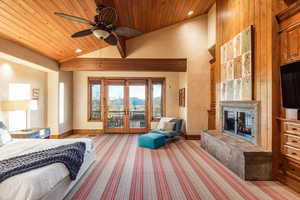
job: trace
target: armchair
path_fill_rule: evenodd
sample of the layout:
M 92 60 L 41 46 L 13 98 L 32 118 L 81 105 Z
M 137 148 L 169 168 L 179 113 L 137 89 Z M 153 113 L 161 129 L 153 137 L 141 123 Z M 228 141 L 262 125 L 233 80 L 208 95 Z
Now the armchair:
M 173 122 L 175 122 L 175 125 L 173 130 L 171 131 L 166 131 L 158 129 L 151 130 L 150 133 L 155 133 L 163 135 L 168 138 L 170 138 L 181 135 L 182 126 L 183 124 L 183 120 L 181 119 L 172 118 L 169 120 L 166 121 Z M 167 119 L 165 118 L 160 119 L 162 120 L 166 120 Z

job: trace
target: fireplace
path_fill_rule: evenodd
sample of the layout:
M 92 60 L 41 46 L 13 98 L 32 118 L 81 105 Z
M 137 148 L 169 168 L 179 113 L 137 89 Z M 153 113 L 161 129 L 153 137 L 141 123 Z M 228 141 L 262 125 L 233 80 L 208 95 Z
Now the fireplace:
M 220 130 L 210 130 L 202 131 L 201 136 L 201 147 L 227 167 L 241 178 L 250 181 L 267 181 L 272 180 L 272 152 L 261 147 L 260 137 L 261 138 L 259 125 L 260 111 L 260 103 L 257 101 L 225 101 L 220 103 L 219 111 L 220 110 L 219 116 L 220 122 Z
M 221 111 L 220 115 L 221 119 L 221 129 L 224 133 L 232 135 L 250 142 L 254 144 L 258 144 L 258 130 L 259 132 L 258 123 L 258 115 L 259 103 L 254 101 L 229 101 L 231 102 L 225 101 L 227 102 L 221 102 L 220 107 L 221 105 Z

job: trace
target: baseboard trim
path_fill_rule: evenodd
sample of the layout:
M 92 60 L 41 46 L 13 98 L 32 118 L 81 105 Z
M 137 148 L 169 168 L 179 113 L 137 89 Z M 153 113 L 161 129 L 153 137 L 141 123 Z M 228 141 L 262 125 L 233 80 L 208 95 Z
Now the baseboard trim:
M 185 135 L 185 139 L 188 140 L 201 140 L 201 138 L 200 134 L 198 135 Z
M 70 131 L 67 131 L 59 135 L 51 135 L 50 138 L 53 139 L 62 139 L 67 137 L 73 134 L 73 130 L 68 130 Z
M 73 134 L 87 134 L 85 135 L 90 134 L 103 134 L 104 132 L 104 130 L 102 129 L 74 129 L 73 132 Z

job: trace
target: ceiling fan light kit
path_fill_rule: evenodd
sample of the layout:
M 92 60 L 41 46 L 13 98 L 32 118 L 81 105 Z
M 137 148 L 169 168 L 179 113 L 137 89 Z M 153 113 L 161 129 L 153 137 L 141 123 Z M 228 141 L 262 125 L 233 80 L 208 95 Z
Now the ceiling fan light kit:
M 98 29 L 92 31 L 95 36 L 99 39 L 102 39 L 103 40 L 108 38 L 110 34 L 110 33 L 104 30 Z
M 89 29 L 84 30 L 73 34 L 71 37 L 75 38 L 87 36 L 92 34 L 98 38 L 103 40 L 110 45 L 117 45 L 119 40 L 119 36 L 130 38 L 143 34 L 137 30 L 127 27 L 115 26 L 118 18 L 117 13 L 115 8 L 110 7 L 100 4 L 98 0 L 95 1 L 97 7 L 96 11 L 97 15 L 94 18 L 94 22 L 90 21 L 86 19 L 62 13 L 55 12 L 55 15 L 62 17 L 66 19 L 81 23 L 87 24 L 93 26 Z

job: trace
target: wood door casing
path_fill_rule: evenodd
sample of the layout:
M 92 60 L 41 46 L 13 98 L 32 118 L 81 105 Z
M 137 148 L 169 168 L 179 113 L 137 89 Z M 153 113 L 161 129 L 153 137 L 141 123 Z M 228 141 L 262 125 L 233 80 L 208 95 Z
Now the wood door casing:
M 162 84 L 161 112 L 161 116 L 166 116 L 166 79 L 163 77 L 88 77 L 88 88 L 87 86 L 88 94 L 87 102 L 88 100 L 87 109 L 88 113 L 87 114 L 87 122 L 96 122 L 103 123 L 103 132 L 130 133 L 135 133 L 140 132 L 138 133 L 148 132 L 151 127 L 151 123 L 154 122 L 159 121 L 159 119 L 153 119 L 153 98 L 152 89 L 153 89 L 152 85 L 158 83 Z M 107 97 L 108 97 L 107 85 L 124 85 L 124 97 L 125 99 L 124 104 L 128 110 L 129 105 L 128 96 L 128 92 L 126 86 L 133 85 L 138 85 L 145 84 L 145 97 L 146 95 L 145 101 L 146 111 L 145 122 L 146 126 L 145 128 L 137 129 L 136 128 L 130 129 L 128 125 L 129 121 L 128 116 L 124 116 L 124 123 L 128 126 L 121 129 L 110 130 L 107 126 L 107 119 L 108 109 L 107 105 L 108 101 Z M 100 102 L 101 112 L 101 118 L 96 120 L 91 120 L 91 112 L 92 108 L 91 95 L 92 95 L 91 88 L 91 84 L 96 83 L 101 84 L 101 98 Z
M 149 89 L 147 80 L 139 79 L 116 79 L 112 80 L 105 80 L 105 97 L 106 101 L 103 103 L 105 103 L 104 120 L 104 128 L 105 132 L 112 133 L 145 133 L 149 130 L 150 124 L 148 120 L 149 116 L 149 112 L 148 107 L 149 102 L 148 89 Z M 106 125 L 108 125 L 108 94 L 109 96 L 108 87 L 110 85 L 123 85 L 124 87 L 124 113 L 123 120 L 124 124 L 123 128 L 110 128 Z M 129 86 L 132 85 L 145 85 L 145 128 L 131 128 L 130 125 L 130 101 Z

